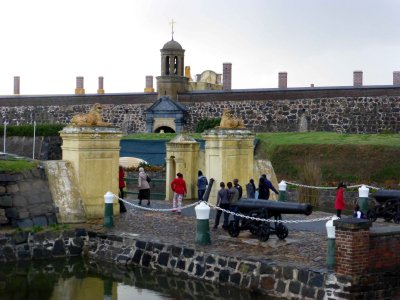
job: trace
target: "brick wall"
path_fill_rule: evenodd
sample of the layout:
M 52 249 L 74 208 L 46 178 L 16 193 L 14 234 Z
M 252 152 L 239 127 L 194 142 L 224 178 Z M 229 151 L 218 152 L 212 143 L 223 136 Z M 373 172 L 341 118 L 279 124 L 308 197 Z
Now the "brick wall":
M 370 238 L 369 251 L 369 262 L 368 266 L 369 270 L 374 271 L 390 270 L 395 269 L 400 267 L 400 229 L 393 230 L 393 228 L 388 229 L 387 228 L 379 230 L 378 232 L 371 232 Z

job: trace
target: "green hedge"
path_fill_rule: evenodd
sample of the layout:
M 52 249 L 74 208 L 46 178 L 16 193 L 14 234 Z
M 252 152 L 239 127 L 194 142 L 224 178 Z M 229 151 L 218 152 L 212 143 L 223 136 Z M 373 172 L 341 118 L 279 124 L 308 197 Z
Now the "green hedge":
M 201 119 L 197 124 L 195 130 L 196 133 L 201 133 L 206 130 L 209 129 L 213 128 L 219 125 L 221 121 L 221 118 L 214 118 L 208 119 Z
M 58 136 L 60 131 L 67 125 L 65 124 L 39 124 L 37 125 L 36 126 L 36 136 Z M 7 131 L 6 135 L 9 136 L 33 136 L 34 128 L 33 130 L 33 125 L 7 125 L 6 129 Z M 0 126 L 0 136 L 4 135 L 4 125 Z

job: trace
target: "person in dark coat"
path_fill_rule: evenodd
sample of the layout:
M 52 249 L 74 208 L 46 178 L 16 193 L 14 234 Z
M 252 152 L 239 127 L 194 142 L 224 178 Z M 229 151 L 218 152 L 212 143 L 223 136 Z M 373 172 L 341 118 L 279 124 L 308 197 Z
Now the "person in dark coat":
M 247 182 L 246 186 L 247 198 L 251 198 L 253 199 L 255 198 L 256 186 L 255 187 L 254 179 L 250 179 L 248 184 Z
M 239 199 L 241 199 L 242 198 L 243 190 L 241 186 L 239 185 L 239 181 L 238 179 L 234 179 L 233 182 L 234 187 L 238 190 L 239 194 Z
M 197 186 L 198 190 L 198 199 L 199 201 L 203 200 L 203 197 L 205 193 L 208 183 L 206 176 L 205 177 L 200 169 L 198 172 Z
M 275 194 L 279 194 L 279 193 L 274 187 L 271 182 L 271 181 L 268 180 L 265 174 L 262 174 L 259 181 L 259 195 L 258 199 L 261 199 L 268 200 L 270 195 L 270 190 L 272 190 Z

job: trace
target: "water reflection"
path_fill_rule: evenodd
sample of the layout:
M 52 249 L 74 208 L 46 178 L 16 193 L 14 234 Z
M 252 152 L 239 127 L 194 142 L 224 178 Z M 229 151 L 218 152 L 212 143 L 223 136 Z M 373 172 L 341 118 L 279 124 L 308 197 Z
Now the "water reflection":
M 88 262 L 80 260 L 57 260 L 50 262 L 18 262 L 18 264 L 2 264 L 0 272 L 0 300 L 33 300 L 37 299 L 44 300 L 88 300 L 107 299 L 112 300 L 143 299 L 150 300 L 171 299 L 200 300 L 217 299 L 236 299 L 240 300 L 255 299 L 273 299 L 260 295 L 243 291 L 230 287 L 223 287 L 166 273 L 137 267 L 128 269 L 112 265 L 98 264 L 94 262 Z

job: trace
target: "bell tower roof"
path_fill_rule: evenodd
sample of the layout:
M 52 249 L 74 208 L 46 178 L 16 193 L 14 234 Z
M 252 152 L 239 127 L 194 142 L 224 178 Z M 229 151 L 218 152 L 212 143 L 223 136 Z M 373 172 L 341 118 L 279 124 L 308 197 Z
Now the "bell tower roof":
M 182 46 L 176 41 L 172 39 L 172 40 L 166 43 L 165 44 L 162 49 L 163 50 L 183 50 Z

